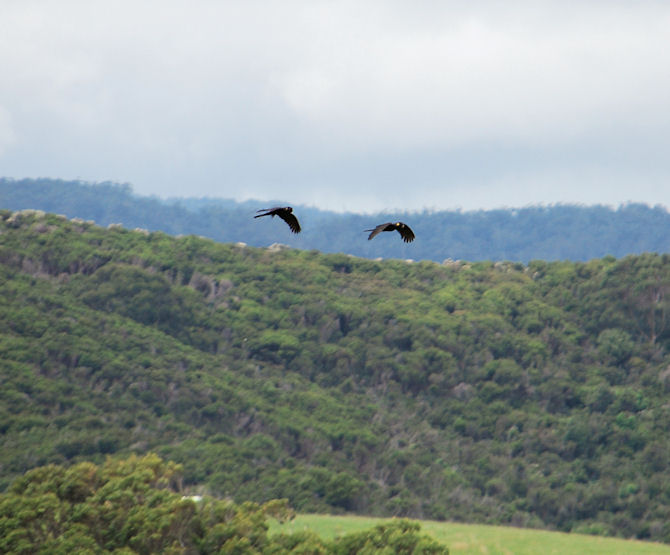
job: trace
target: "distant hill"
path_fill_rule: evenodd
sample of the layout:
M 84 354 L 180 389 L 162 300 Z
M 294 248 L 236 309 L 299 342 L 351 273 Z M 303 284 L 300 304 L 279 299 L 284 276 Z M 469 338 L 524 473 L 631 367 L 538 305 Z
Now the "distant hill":
M 664 207 L 628 203 L 619 207 L 559 205 L 469 212 L 451 211 L 362 215 L 358 214 L 339 214 L 293 204 L 305 231 L 297 236 L 292 235 L 282 222 L 252 219 L 256 209 L 271 206 L 272 202 L 236 202 L 231 200 L 186 198 L 168 200 L 134 195 L 130 186 L 111 183 L 90 184 L 48 179 L 0 180 L 0 207 L 13 210 L 36 209 L 94 221 L 103 226 L 118 222 L 126 227 L 163 231 L 171 235 L 192 234 L 210 238 L 220 242 L 244 242 L 251 246 L 267 246 L 280 243 L 305 250 L 315 249 L 327 253 L 346 253 L 368 258 L 391 258 L 442 261 L 448 258 L 473 261 L 489 260 L 496 261 L 564 260 L 583 261 L 608 255 L 618 257 L 646 252 L 670 253 L 670 215 Z M 368 243 L 364 231 L 380 222 L 403 220 L 417 233 L 417 241 L 407 246 L 394 235 L 385 234 Z
M 262 249 L 201 239 L 99 226 L 44 213 L 0 211 L 0 489 L 29 468 L 153 452 L 184 465 L 184 486 L 240 501 L 285 498 L 299 511 L 418 517 L 544 528 L 670 541 L 670 488 L 668 484 L 670 409 L 670 256 L 651 254 L 577 262 L 530 263 L 373 261 L 345 255 L 275 247 Z

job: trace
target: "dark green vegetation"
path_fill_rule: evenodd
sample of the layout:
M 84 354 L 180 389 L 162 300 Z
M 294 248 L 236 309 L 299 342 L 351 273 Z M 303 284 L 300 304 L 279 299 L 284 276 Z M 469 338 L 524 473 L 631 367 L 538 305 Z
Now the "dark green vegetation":
M 8 180 L 0 178 L 0 207 L 14 210 L 36 209 L 94 221 L 101 226 L 119 222 L 128 228 L 140 227 L 153 231 L 160 230 L 172 235 L 195 234 L 223 242 L 244 242 L 253 246 L 264 247 L 278 242 L 302 249 L 312 249 L 333 253 L 343 252 L 369 258 L 406 258 L 441 262 L 448 258 L 472 261 L 487 260 L 506 260 L 526 262 L 534 259 L 583 261 L 608 255 L 619 257 L 646 252 L 670 252 L 670 215 L 664 208 L 635 204 L 624 205 L 615 210 L 602 206 L 587 207 L 564 205 L 470 212 L 451 211 L 362 215 L 327 212 L 299 205 L 300 199 L 240 203 L 211 199 L 183 199 L 167 202 L 154 198 L 134 196 L 130 186 L 106 183 L 95 186 L 82 183 L 45 179 Z M 294 236 L 287 227 L 276 222 L 253 220 L 256 209 L 292 203 L 303 228 L 301 236 Z M 382 221 L 406 221 L 418 237 L 410 246 L 401 242 L 395 233 L 368 243 L 366 230 Z
M 181 467 L 172 463 L 165 463 L 154 454 L 142 458 L 132 457 L 127 460 L 109 460 L 101 467 L 85 462 L 67 468 L 54 465 L 34 469 L 15 481 L 8 492 L 0 495 L 0 552 L 17 554 L 79 554 L 108 553 L 169 554 L 262 553 L 269 554 L 298 553 L 348 555 L 376 552 L 407 554 L 441 555 L 449 553 L 447 548 L 419 532 L 420 525 L 404 520 L 381 524 L 363 532 L 348 534 L 336 540 L 326 541 L 309 532 L 268 535 L 268 516 L 283 521 L 293 518 L 285 500 L 274 500 L 261 505 L 249 502 L 238 505 L 229 500 L 222 501 L 207 497 L 197 500 L 182 496 L 178 491 L 181 480 Z
M 408 516 L 572 530 L 670 541 L 670 406 L 667 401 L 670 384 L 670 256 L 652 254 L 579 263 L 433 263 L 379 262 L 312 251 L 260 249 L 220 244 L 202 239 L 95 226 L 46 214 L 0 212 L 0 450 L 1 488 L 25 470 L 50 463 L 62 464 L 149 451 L 184 465 L 184 486 L 243 502 L 287 498 L 295 510 Z

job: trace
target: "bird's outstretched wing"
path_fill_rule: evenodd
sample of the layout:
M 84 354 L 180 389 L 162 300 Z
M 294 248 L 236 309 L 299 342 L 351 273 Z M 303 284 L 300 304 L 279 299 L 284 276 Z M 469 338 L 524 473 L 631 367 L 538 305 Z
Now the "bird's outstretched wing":
M 397 230 L 401 236 L 403 241 L 407 243 L 411 242 L 415 239 L 415 235 L 409 226 L 401 222 L 397 222 L 399 223 L 394 224 Z
M 293 233 L 300 233 L 301 229 L 299 222 L 296 216 L 290 211 L 279 211 L 277 214 L 280 218 L 286 222 Z
M 380 233 L 384 231 L 389 231 L 393 229 L 393 223 L 387 222 L 389 223 L 384 223 L 379 225 L 372 229 L 363 230 L 367 232 L 369 231 L 371 232 L 368 237 L 368 240 L 370 240 Z

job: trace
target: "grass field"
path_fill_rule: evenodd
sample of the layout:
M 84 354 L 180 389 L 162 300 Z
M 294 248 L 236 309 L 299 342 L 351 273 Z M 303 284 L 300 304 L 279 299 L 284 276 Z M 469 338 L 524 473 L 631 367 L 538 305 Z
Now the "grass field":
M 670 555 L 670 545 L 622 539 L 496 526 L 475 525 L 443 522 L 421 521 L 422 531 L 431 535 L 449 547 L 450 554 L 504 555 L 572 554 L 587 555 L 602 554 L 612 555 L 663 554 Z M 269 532 L 278 533 L 283 530 L 289 532 L 307 529 L 315 532 L 323 538 L 331 539 L 340 535 L 369 528 L 384 520 L 366 517 L 346 516 L 308 515 L 299 515 L 292 521 L 281 525 L 273 523 Z

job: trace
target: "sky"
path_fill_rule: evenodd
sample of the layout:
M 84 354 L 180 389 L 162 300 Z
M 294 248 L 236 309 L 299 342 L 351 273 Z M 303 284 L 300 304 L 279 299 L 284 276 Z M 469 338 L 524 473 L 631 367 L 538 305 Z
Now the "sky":
M 670 206 L 670 2 L 641 0 L 544 1 L 314 0 L 297 1 L 145 0 L 0 0 L 0 177 L 44 177 L 129 183 L 138 195 L 276 200 L 339 211 L 466 210 L 562 203 L 618 205 L 629 201 Z

